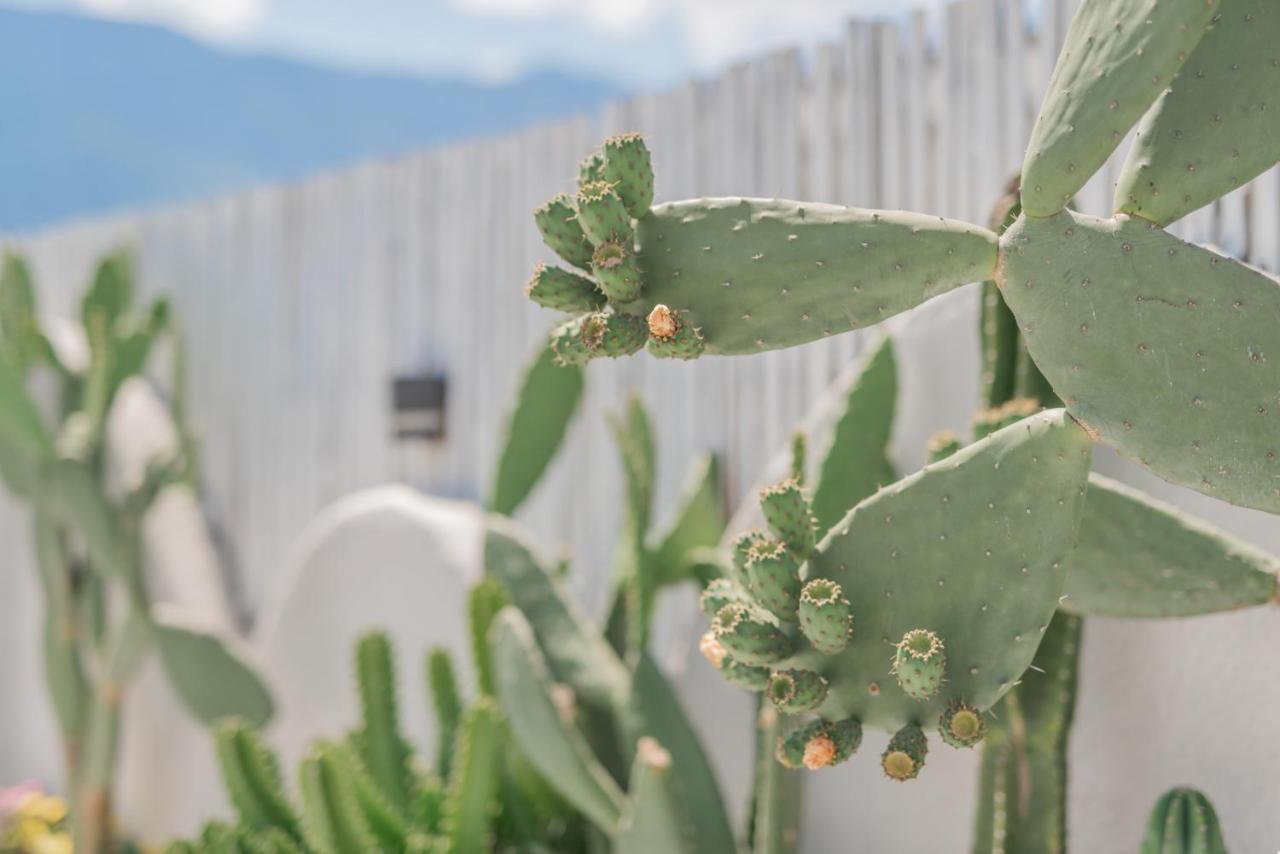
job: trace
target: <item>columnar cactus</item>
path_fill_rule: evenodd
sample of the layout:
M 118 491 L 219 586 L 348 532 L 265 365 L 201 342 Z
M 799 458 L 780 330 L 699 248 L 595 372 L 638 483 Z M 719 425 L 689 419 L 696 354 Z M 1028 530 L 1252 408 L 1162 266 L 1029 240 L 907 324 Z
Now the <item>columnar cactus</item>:
M 1163 230 L 1170 222 L 1243 184 L 1280 159 L 1280 119 L 1265 101 L 1274 84 L 1271 46 L 1280 39 L 1280 11 L 1261 0 L 1174 0 L 1153 5 L 1122 0 L 1085 0 L 1075 15 L 1027 149 L 1016 219 L 1006 233 L 936 217 L 779 200 L 736 198 L 687 200 L 641 209 L 646 193 L 633 193 L 625 206 L 610 181 L 652 184 L 646 156 L 638 156 L 638 140 L 610 141 L 586 169 L 576 217 L 591 240 L 615 238 L 633 263 L 624 292 L 613 292 L 599 269 L 596 276 L 614 311 L 648 318 L 650 352 L 663 357 L 750 353 L 790 346 L 873 324 L 969 281 L 990 280 L 1002 291 L 1017 327 L 995 312 L 988 316 L 994 327 L 1020 329 L 1038 372 L 1087 432 L 1166 479 L 1243 506 L 1280 514 L 1280 446 L 1275 443 L 1280 361 L 1270 355 L 1280 290 L 1275 280 L 1234 260 L 1179 240 Z M 1104 220 L 1066 210 L 1070 201 L 1140 118 L 1137 138 L 1116 190 L 1115 214 Z M 1008 366 L 985 362 L 992 382 L 1006 383 Z M 567 359 L 611 354 L 569 347 Z
M 166 338 L 178 355 L 182 345 L 168 302 L 159 298 L 143 309 L 134 305 L 132 265 L 126 255 L 111 255 L 100 263 L 81 303 L 81 320 L 88 353 L 87 365 L 59 352 L 42 328 L 35 291 L 26 265 L 16 256 L 5 256 L 0 274 L 0 478 L 9 491 L 32 508 L 34 557 L 45 601 L 44 661 L 48 688 L 61 738 L 77 850 L 98 851 L 111 847 L 111 812 L 122 698 L 144 656 L 156 651 L 170 684 L 193 716 L 208 724 L 233 713 L 263 724 L 272 715 L 271 697 L 233 638 L 211 632 L 177 609 L 155 606 L 147 586 L 141 530 L 145 516 L 163 490 L 188 486 L 196 480 L 195 445 L 185 420 L 180 357 L 175 360 L 170 414 L 178 437 L 175 447 L 151 461 L 144 476 L 120 489 L 108 486 L 107 420 L 124 384 L 152 368 L 152 354 Z M 56 423 L 45 417 L 27 390 L 41 371 L 57 383 Z
M 1217 814 L 1212 804 L 1205 795 L 1195 789 L 1177 788 L 1164 794 L 1153 807 L 1139 854 L 1227 854 Z

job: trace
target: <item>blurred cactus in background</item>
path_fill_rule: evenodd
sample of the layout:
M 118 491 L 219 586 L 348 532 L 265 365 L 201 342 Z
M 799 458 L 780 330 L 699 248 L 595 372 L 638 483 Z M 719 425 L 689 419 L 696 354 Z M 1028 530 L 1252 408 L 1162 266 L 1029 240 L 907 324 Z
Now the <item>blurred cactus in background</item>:
M 82 301 L 80 320 L 88 357 L 77 360 L 75 345 L 55 346 L 55 335 L 42 327 L 35 291 L 25 264 L 15 256 L 5 258 L 0 284 L 0 472 L 9 491 L 31 509 L 33 549 L 45 601 L 44 661 L 48 688 L 60 729 L 76 850 L 103 851 L 110 842 L 111 798 L 124 693 L 142 658 L 153 649 L 159 653 L 172 686 L 195 716 L 208 723 L 233 713 L 263 723 L 271 716 L 271 700 L 262 682 L 242 659 L 233 641 L 195 623 L 174 609 L 154 605 L 149 594 L 141 526 L 148 510 L 166 487 L 195 479 L 195 448 L 184 414 L 181 342 L 168 303 L 159 298 L 143 311 L 133 307 L 133 271 L 126 255 L 103 259 Z M 153 460 L 137 483 L 115 483 L 109 475 L 108 420 L 119 391 L 130 378 L 143 376 L 152 355 L 167 340 L 173 365 L 169 407 L 178 439 L 170 454 Z M 42 408 L 29 391 L 41 382 L 56 388 L 52 406 Z
M 1195 789 L 1175 788 L 1166 793 L 1158 800 L 1151 813 L 1139 854 L 1227 854 L 1217 814 L 1205 795 Z

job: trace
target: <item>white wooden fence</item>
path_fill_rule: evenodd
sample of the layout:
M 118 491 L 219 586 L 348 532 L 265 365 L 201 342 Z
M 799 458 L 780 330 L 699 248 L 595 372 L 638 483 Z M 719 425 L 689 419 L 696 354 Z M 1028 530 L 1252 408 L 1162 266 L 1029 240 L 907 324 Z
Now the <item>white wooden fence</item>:
M 206 498 L 232 549 L 243 599 L 250 613 L 264 600 L 290 543 L 318 508 L 355 488 L 399 479 L 436 494 L 484 497 L 497 451 L 501 421 L 529 347 L 555 318 L 525 300 L 520 287 L 537 260 L 552 260 L 533 227 L 531 209 L 573 183 L 579 158 L 609 132 L 641 130 L 653 148 L 660 200 L 703 195 L 778 195 L 863 206 L 916 209 L 982 222 L 1001 186 L 1017 166 L 1074 1 L 960 0 L 934 16 L 916 15 L 902 24 L 855 22 L 810 55 L 788 51 L 732 67 L 715 78 L 609 106 L 599 115 L 368 164 L 292 185 L 257 188 L 173 209 L 74 224 L 10 241 L 34 263 L 45 309 L 70 312 L 97 256 L 120 243 L 135 247 L 144 292 L 171 294 L 189 337 L 191 409 L 203 439 Z M 864 341 L 853 333 L 784 352 L 675 365 L 643 357 L 590 366 L 588 400 L 566 451 L 524 515 L 547 543 L 572 543 L 589 597 L 602 588 L 620 511 L 619 470 L 602 415 L 639 390 L 655 415 L 660 452 L 659 497 L 673 496 L 687 461 L 699 450 L 716 450 L 726 461 L 729 498 L 738 497 L 805 408 Z M 1183 223 L 1181 231 L 1275 270 L 1280 259 L 1280 184 L 1274 171 Z M 402 443 L 391 437 L 389 389 L 393 375 L 420 370 L 442 371 L 449 378 L 448 439 L 436 444 Z M 0 505 L 0 579 L 13 594 L 0 601 L 0 626 L 34 608 L 19 515 Z M 1117 168 L 1114 160 L 1078 198 L 1081 209 L 1106 213 Z M 956 329 L 957 346 L 969 346 L 971 330 Z M 919 459 L 912 448 L 899 449 L 906 462 Z

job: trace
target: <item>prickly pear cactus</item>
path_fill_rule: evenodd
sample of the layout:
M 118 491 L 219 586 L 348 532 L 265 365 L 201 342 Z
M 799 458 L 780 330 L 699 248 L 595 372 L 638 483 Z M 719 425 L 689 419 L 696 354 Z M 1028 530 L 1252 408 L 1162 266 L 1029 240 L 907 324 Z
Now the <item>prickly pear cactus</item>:
M 762 532 L 748 534 L 749 547 L 737 550 L 738 581 L 723 580 L 709 587 L 702 600 L 712 626 L 703 646 L 709 660 L 739 685 L 746 682 L 737 671 L 766 674 L 765 694 L 779 711 L 790 714 L 814 711 L 828 724 L 848 722 L 898 733 L 899 749 L 884 763 L 893 779 L 913 779 L 924 763 L 923 729 L 946 728 L 945 740 L 976 743 L 982 731 L 981 715 L 1014 684 L 1030 662 L 1058 602 L 1083 509 L 1091 452 L 1087 435 L 1060 409 L 1021 420 L 860 502 L 814 547 L 797 525 L 813 526 L 805 494 L 789 481 L 761 496 L 774 539 Z M 789 765 L 806 751 L 794 743 L 780 752 Z M 758 572 L 762 544 L 772 571 Z M 798 598 L 782 594 L 802 584 Z M 833 750 L 827 765 L 848 752 Z M 783 580 L 781 566 L 789 567 L 790 578 Z M 827 755 L 818 743 L 814 755 Z
M 642 208 L 653 180 L 637 139 L 609 143 L 583 166 L 576 218 L 587 239 L 624 269 L 623 276 L 595 264 L 598 291 L 609 296 L 610 312 L 646 317 L 651 354 L 688 359 L 704 354 L 742 354 L 787 347 L 873 324 L 966 282 L 984 280 L 984 319 L 1006 339 L 1022 330 L 1031 354 L 1017 363 L 983 360 L 992 406 L 1025 376 L 1041 380 L 1041 389 L 1021 388 L 1041 400 L 1056 396 L 1099 439 L 1168 480 L 1236 504 L 1280 514 L 1280 453 L 1271 421 L 1280 415 L 1273 330 L 1280 315 L 1280 282 L 1237 262 L 1173 238 L 1162 227 L 1245 183 L 1280 160 L 1280 119 L 1266 101 L 1276 85 L 1274 45 L 1280 37 L 1280 13 L 1262 0 L 1083 0 L 1074 17 L 1026 150 L 1021 185 L 995 229 L 897 211 L 870 211 L 775 199 L 695 199 Z M 1100 220 L 1066 211 L 1070 202 L 1141 118 L 1136 140 L 1117 188 L 1113 218 Z M 579 361 L 623 352 L 575 332 L 565 344 L 566 358 Z M 557 231 L 547 242 L 573 264 L 581 250 Z M 996 245 L 996 232 L 1017 219 Z M 565 216 L 563 199 L 550 205 Z

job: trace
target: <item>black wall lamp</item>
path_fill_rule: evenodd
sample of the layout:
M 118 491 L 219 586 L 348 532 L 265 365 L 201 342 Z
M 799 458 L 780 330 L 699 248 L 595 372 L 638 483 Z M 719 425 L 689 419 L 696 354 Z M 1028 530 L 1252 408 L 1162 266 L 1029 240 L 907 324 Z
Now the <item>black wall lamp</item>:
M 416 439 L 439 440 L 445 437 L 447 384 L 445 376 L 436 374 L 400 377 L 393 379 L 393 426 L 396 439 Z

